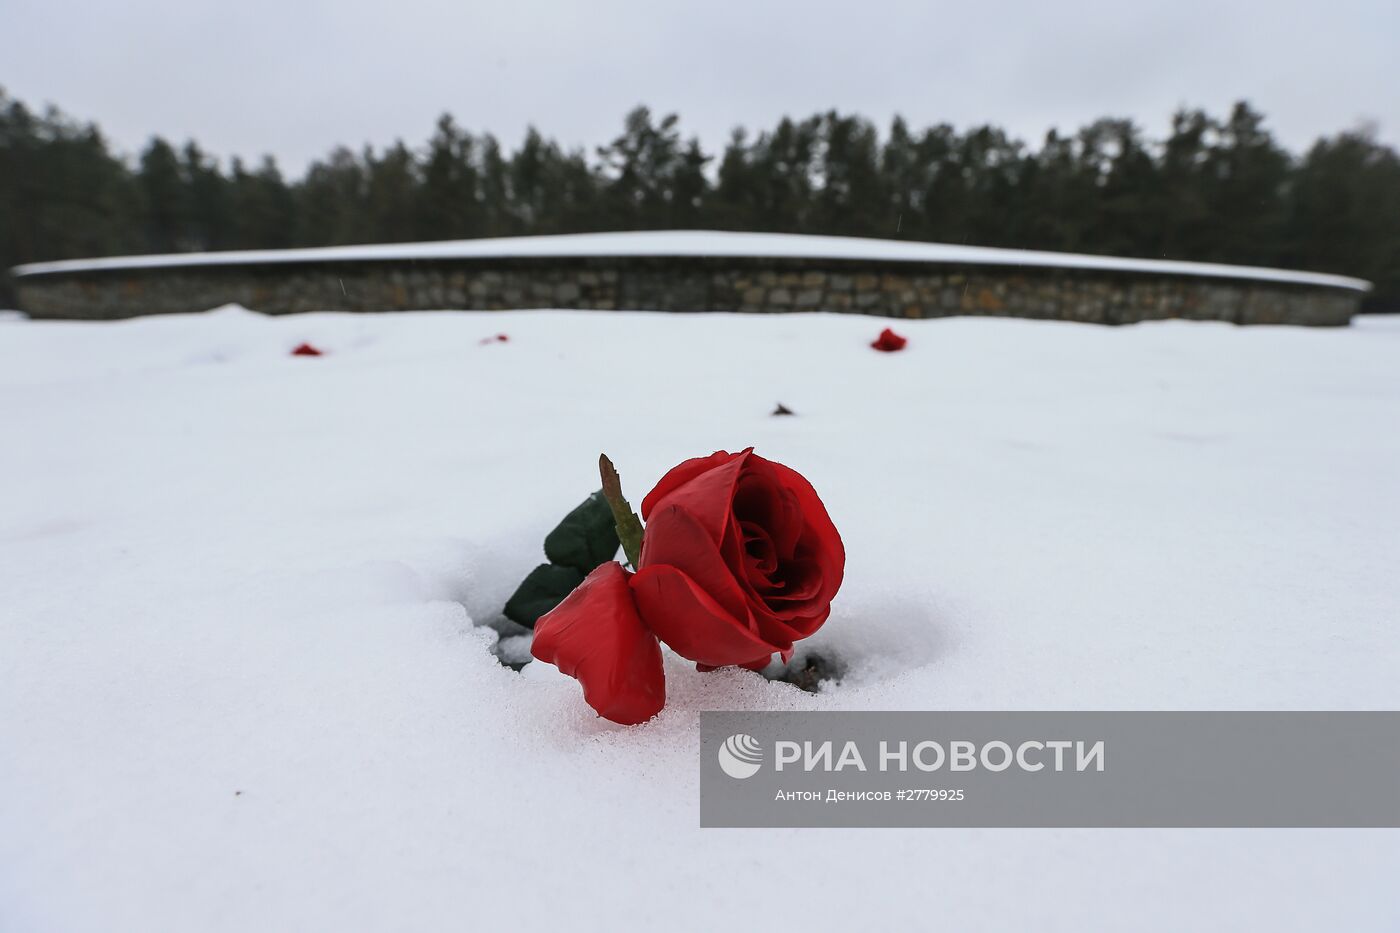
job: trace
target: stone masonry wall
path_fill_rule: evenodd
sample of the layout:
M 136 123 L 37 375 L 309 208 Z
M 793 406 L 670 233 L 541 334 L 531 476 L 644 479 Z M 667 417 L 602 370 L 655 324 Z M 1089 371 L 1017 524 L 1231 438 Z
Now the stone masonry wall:
M 1143 273 L 1108 273 L 1077 270 L 815 260 L 630 258 L 403 261 L 208 266 L 38 274 L 16 278 L 19 307 L 35 318 L 104 319 L 198 311 L 233 302 L 265 312 L 552 308 L 754 312 L 827 311 L 905 318 L 975 315 L 1037 318 L 1115 324 L 1170 318 L 1228 321 L 1241 324 L 1345 325 L 1357 310 L 1362 293 L 1343 288 Z

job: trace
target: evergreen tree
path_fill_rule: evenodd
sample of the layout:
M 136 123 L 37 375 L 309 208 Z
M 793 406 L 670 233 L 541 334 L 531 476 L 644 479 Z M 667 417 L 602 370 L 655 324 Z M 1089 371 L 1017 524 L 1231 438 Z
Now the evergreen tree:
M 1204 167 L 1212 217 L 1199 258 L 1250 264 L 1265 264 L 1277 262 L 1283 247 L 1283 226 L 1286 219 L 1286 194 L 1290 164 L 1288 156 L 1264 129 L 1262 116 L 1242 102 L 1236 104 L 1229 119 L 1219 127 L 1216 143 L 1208 151 Z
M 435 133 L 429 142 L 419 196 L 417 229 L 423 239 L 448 239 L 482 236 L 485 228 L 479 201 L 479 174 L 474 161 L 476 144 L 473 137 L 459 128 L 450 115 L 444 114 L 438 121 Z
M 745 131 L 737 127 L 732 133 L 718 168 L 716 184 L 707 204 L 706 221 L 718 229 L 749 230 L 763 229 L 759 219 L 758 201 L 760 186 L 752 150 Z
M 295 242 L 296 211 L 293 193 L 284 181 L 275 161 L 268 155 L 255 172 L 248 172 L 240 159 L 233 159 L 229 184 L 229 195 L 233 244 L 235 248 L 286 248 Z
M 500 145 L 493 135 L 488 134 L 481 139 L 479 147 L 479 173 L 480 181 L 481 227 L 485 236 L 507 236 L 524 232 L 514 224 L 508 162 L 501 152 Z
M 817 157 L 820 137 L 821 117 L 812 117 L 799 123 L 784 117 L 773 132 L 761 135 L 755 143 L 751 157 L 756 183 L 754 187 L 755 205 L 753 229 L 783 232 L 809 232 L 813 195 L 818 183 Z
M 951 125 L 941 124 L 926 131 L 920 141 L 918 157 L 924 188 L 921 200 L 924 206 L 921 228 L 922 238 L 951 243 L 966 243 L 970 241 L 973 208 L 968 174 L 963 163 L 963 142 Z
M 895 217 L 894 231 L 882 234 L 891 238 L 918 239 L 922 232 L 925 188 L 924 171 L 919 147 L 903 118 L 896 116 L 892 122 L 888 138 L 881 152 L 878 170 L 882 185 L 884 214 Z
M 190 200 L 179 158 L 171 145 L 160 137 L 153 137 L 140 158 L 138 181 L 141 198 L 144 238 L 149 249 L 154 252 L 169 252 L 186 251 L 195 247 L 186 238 L 190 225 Z
M 1014 216 L 1019 209 L 1018 194 L 1023 144 L 1010 138 L 1000 129 L 990 126 L 973 129 L 963 138 L 958 161 L 962 173 L 964 197 L 967 210 L 965 238 L 970 242 L 999 246 L 1010 245 L 1008 233 L 1013 227 Z
M 1093 141 L 1093 182 L 1095 191 L 1093 221 L 1096 250 L 1115 255 L 1149 257 L 1159 252 L 1162 203 L 1159 195 L 1160 183 L 1157 165 L 1146 148 L 1139 129 L 1130 119 L 1105 119 L 1097 121 L 1081 135 Z
M 1216 123 L 1201 110 L 1180 110 L 1173 116 L 1171 134 L 1164 144 L 1160 160 L 1160 169 L 1164 209 L 1159 246 L 1162 257 L 1178 259 L 1202 258 L 1209 244 L 1212 218 L 1211 189 L 1207 178 L 1210 141 L 1217 131 Z
M 1292 186 L 1283 265 L 1363 277 L 1374 283 L 1377 304 L 1400 310 L 1400 155 L 1376 141 L 1373 128 L 1364 128 L 1317 141 L 1302 162 Z
M 708 160 L 695 140 L 682 144 L 676 115 L 667 115 L 655 124 L 647 107 L 638 107 L 627 115 L 623 134 L 598 151 L 605 177 L 605 226 L 614 229 L 652 229 L 680 226 L 695 222 L 708 183 L 703 174 L 703 166 Z
M 229 248 L 232 244 L 233 234 L 227 181 L 216 164 L 206 156 L 194 141 L 186 143 L 181 155 L 181 172 L 187 191 L 188 225 L 184 233 L 186 248 L 193 250 L 213 250 Z
M 512 196 L 511 206 L 514 224 L 520 231 L 538 231 L 558 204 L 559 192 L 556 174 L 559 155 L 556 147 L 544 139 L 534 127 L 530 126 L 521 145 L 509 163 L 509 179 Z
M 367 242 L 376 238 L 367 221 L 367 172 L 355 154 L 343 146 L 333 151 L 327 161 L 313 163 L 301 184 L 297 187 L 295 200 L 298 225 L 297 241 L 301 245 L 334 245 Z
M 825 115 L 820 124 L 819 156 L 816 165 L 819 187 L 815 194 L 810 223 L 812 229 L 822 233 L 873 236 L 894 232 L 898 216 L 889 213 L 880 172 L 880 149 L 877 132 L 869 122 L 855 116 L 842 116 L 833 111 Z
M 365 212 L 368 230 L 374 239 L 389 242 L 411 241 L 419 237 L 418 220 L 416 207 L 422 182 L 420 168 L 413 154 L 401 141 L 397 141 L 378 157 L 367 147 L 363 155 L 363 162 L 366 168 Z
M 670 211 L 667 225 L 674 228 L 690 228 L 702 226 L 710 187 L 704 168 L 711 158 L 703 152 L 698 139 L 692 138 L 686 144 L 675 165 L 671 181 Z
M 1094 184 L 1081 173 L 1075 139 L 1061 136 L 1056 130 L 1050 130 L 1039 151 L 1025 155 L 1021 168 L 1020 205 L 1016 225 L 1008 238 L 1008 246 L 1027 248 L 1072 251 L 1082 249 L 1093 222 L 1091 214 Z

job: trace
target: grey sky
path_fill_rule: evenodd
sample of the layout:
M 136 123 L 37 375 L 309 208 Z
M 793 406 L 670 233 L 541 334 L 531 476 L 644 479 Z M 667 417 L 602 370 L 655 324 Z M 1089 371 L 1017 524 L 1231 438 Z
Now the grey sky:
M 530 122 L 568 146 L 601 144 L 617 133 L 624 113 L 638 102 L 681 115 L 683 128 L 717 151 L 734 125 L 768 128 L 783 114 L 802 116 L 830 108 L 862 113 L 884 127 L 900 112 L 913 125 L 995 123 L 1035 143 L 1051 125 L 1070 130 L 1098 116 L 1132 116 L 1156 136 L 1178 104 L 1224 112 L 1235 99 L 1247 98 L 1264 111 L 1276 136 L 1296 152 L 1317 136 L 1374 120 L 1386 142 L 1400 142 L 1400 2 L 1386 0 L 1131 3 L 1127 0 L 944 3 L 871 0 L 842 4 L 716 0 L 698 5 L 639 0 L 464 2 L 397 0 L 391 3 L 158 0 L 0 0 L 0 85 L 29 104 L 55 103 L 76 117 L 96 120 L 123 151 L 135 152 L 152 133 L 179 141 L 192 136 L 217 156 L 274 154 L 293 175 L 336 144 L 422 143 L 443 110 L 472 130 L 491 131 L 512 149 Z

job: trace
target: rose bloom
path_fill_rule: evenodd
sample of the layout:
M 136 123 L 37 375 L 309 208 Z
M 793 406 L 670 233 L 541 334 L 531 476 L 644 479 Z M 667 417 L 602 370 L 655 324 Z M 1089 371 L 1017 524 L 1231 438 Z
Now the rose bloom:
M 721 452 L 682 463 L 668 472 L 642 502 L 645 531 L 637 573 L 629 573 L 616 561 L 600 565 L 565 601 L 537 621 L 532 654 L 582 682 L 585 699 L 601 716 L 627 725 L 651 719 L 665 704 L 665 687 L 657 638 L 704 670 L 732 664 L 760 670 L 776 652 L 787 662 L 796 641 L 811 635 L 825 622 L 844 573 L 844 546 L 819 497 L 805 478 L 789 468 L 754 454 L 751 448 L 738 453 Z
M 907 339 L 889 328 L 885 328 L 871 345 L 874 349 L 884 352 L 896 352 L 904 349 L 908 343 Z

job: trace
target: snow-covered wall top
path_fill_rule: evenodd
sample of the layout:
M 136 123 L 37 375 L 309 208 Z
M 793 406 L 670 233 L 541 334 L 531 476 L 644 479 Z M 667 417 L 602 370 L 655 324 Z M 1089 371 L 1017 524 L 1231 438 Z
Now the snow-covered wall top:
M 1252 280 L 1370 291 L 1370 282 L 1345 276 L 1223 264 L 1144 259 L 847 237 L 706 231 L 655 231 L 541 236 L 273 250 L 257 250 L 114 257 L 26 264 L 13 270 L 17 276 L 97 271 L 228 265 L 425 260 L 624 257 L 752 258 L 813 259 L 1072 269 Z

